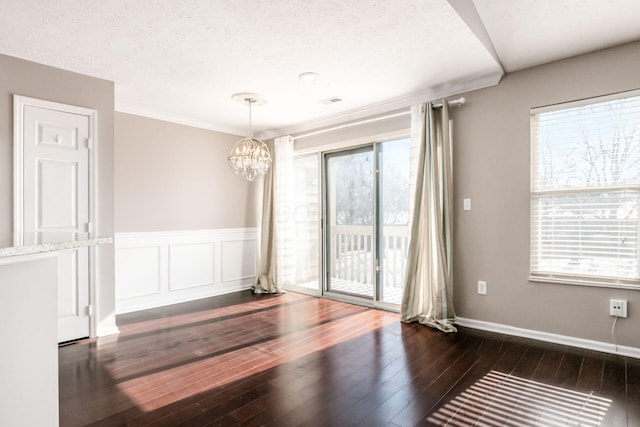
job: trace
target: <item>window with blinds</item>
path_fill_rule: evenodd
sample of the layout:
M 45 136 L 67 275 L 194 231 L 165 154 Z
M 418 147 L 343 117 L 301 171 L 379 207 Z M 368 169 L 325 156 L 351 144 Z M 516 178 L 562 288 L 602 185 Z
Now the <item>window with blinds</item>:
M 531 146 L 532 150 L 531 205 L 531 279 L 566 283 L 640 288 L 640 224 L 638 217 L 640 202 L 640 91 L 531 110 Z

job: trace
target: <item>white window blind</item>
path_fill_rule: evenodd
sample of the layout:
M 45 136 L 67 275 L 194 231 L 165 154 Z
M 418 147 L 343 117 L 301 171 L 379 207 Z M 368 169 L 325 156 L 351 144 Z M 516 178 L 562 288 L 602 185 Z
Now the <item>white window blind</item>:
M 532 110 L 531 118 L 532 169 L 531 190 L 531 279 L 583 284 L 640 287 L 640 257 L 638 212 L 640 204 L 640 93 L 636 92 Z

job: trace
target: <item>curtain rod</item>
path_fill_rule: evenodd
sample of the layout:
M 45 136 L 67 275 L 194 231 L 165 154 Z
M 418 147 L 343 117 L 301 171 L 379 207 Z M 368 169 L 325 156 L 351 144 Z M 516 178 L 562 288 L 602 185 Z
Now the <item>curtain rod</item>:
M 399 117 L 410 114 L 410 110 L 404 111 L 362 120 L 315 131 L 302 134 L 294 137 L 294 139 L 299 139 L 313 136 L 333 131 L 351 127 L 358 126 L 388 119 Z M 450 106 L 462 106 L 466 101 L 464 97 L 460 97 L 460 98 L 452 100 L 448 102 Z M 436 104 L 432 104 L 432 108 L 442 108 L 443 104 L 441 102 Z
M 463 105 L 466 101 L 465 97 L 460 97 L 460 98 L 449 101 L 448 102 L 449 106 L 459 106 Z M 440 103 L 432 103 L 432 107 L 435 108 L 442 108 L 443 105 L 441 101 Z

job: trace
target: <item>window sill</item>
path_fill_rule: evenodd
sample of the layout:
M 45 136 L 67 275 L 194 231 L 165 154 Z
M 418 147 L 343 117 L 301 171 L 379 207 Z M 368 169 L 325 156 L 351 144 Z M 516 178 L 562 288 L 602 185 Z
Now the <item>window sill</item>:
M 635 290 L 640 291 L 640 282 L 635 282 L 630 281 L 626 282 L 618 283 L 602 281 L 598 281 L 597 278 L 589 279 L 576 279 L 530 275 L 528 279 L 530 282 L 559 284 L 568 285 L 592 287 Z

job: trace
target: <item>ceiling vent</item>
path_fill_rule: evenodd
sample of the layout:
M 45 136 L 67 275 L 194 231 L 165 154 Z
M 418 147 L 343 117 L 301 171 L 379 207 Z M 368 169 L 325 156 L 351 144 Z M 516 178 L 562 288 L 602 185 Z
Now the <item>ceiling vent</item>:
M 319 103 L 327 105 L 340 102 L 342 101 L 342 98 L 335 96 L 333 97 L 319 101 L 318 101 Z

